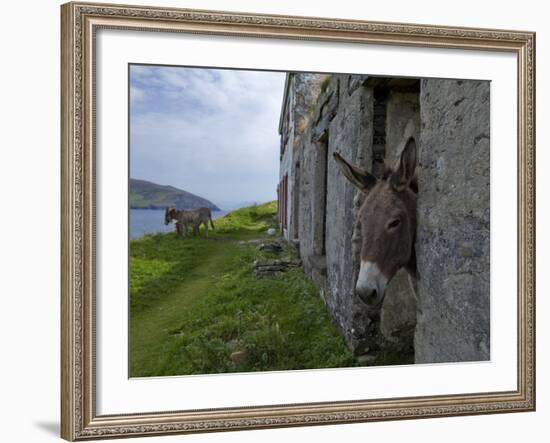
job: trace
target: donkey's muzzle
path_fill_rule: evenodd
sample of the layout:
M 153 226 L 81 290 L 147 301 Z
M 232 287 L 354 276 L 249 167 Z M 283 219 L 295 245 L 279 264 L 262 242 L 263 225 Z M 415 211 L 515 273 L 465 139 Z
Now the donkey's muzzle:
M 355 287 L 355 293 L 359 298 L 362 302 L 369 306 L 371 306 L 375 304 L 377 304 L 377 294 L 378 296 L 376 289 L 359 287 Z
M 358 277 L 356 282 L 355 291 L 356 296 L 370 309 L 376 309 L 380 307 L 383 300 L 387 281 L 386 277 L 380 271 L 377 265 L 374 263 L 366 261 L 362 261 Z

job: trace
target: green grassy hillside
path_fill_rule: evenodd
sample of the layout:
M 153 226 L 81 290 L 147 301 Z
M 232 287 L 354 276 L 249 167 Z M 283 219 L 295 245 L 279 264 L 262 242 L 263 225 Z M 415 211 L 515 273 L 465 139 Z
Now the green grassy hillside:
M 216 229 L 209 231 L 210 238 L 178 238 L 175 233 L 148 235 L 130 243 L 130 376 L 153 376 L 342 367 L 357 365 L 339 332 L 330 319 L 317 290 L 299 267 L 275 277 L 258 279 L 253 274 L 255 260 L 275 257 L 257 249 L 257 243 L 248 241 L 267 239 L 265 232 L 269 227 L 276 227 L 276 201 L 267 204 L 240 209 L 215 220 Z M 278 258 L 293 256 L 294 252 L 286 246 Z
M 223 217 L 216 219 L 216 231 L 219 233 L 235 233 L 248 234 L 264 232 L 269 228 L 273 228 L 277 229 L 277 202 L 273 201 L 260 205 L 255 205 L 248 207 L 238 209 L 227 214 Z
M 208 200 L 183 190 L 170 186 L 160 185 L 150 182 L 144 180 L 130 179 L 130 194 L 129 199 L 131 208 L 136 209 L 161 209 L 172 206 L 182 209 L 203 207 L 207 207 L 213 210 L 220 210 L 215 204 Z

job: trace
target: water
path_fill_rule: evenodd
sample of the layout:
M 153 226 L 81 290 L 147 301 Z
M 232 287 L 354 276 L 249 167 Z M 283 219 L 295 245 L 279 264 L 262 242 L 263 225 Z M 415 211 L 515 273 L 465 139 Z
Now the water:
M 138 238 L 147 233 L 162 233 L 175 231 L 175 225 L 170 223 L 167 227 L 164 223 L 164 219 L 165 209 L 130 209 L 130 239 Z M 225 210 L 212 212 L 212 218 L 215 219 L 224 215 L 231 211 Z

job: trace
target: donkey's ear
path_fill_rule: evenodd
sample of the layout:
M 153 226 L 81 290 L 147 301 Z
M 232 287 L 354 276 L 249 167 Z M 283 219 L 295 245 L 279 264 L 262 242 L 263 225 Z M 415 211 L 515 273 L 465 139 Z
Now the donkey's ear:
M 367 193 L 371 189 L 374 187 L 377 181 L 376 177 L 364 170 L 352 165 L 345 160 L 336 152 L 333 155 L 336 162 L 339 165 L 340 169 L 344 175 L 349 180 L 358 188 L 363 192 Z
M 391 183 L 394 188 L 399 191 L 403 190 L 410 185 L 415 177 L 417 150 L 416 143 L 413 137 L 410 137 L 407 141 L 400 157 L 397 167 L 391 175 Z

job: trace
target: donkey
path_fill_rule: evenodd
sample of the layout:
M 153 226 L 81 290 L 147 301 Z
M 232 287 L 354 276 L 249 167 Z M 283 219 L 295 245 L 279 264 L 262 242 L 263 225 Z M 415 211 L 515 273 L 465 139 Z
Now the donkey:
M 174 207 L 168 207 L 165 212 L 165 226 L 172 222 L 176 223 L 176 232 L 183 237 L 185 237 L 187 233 L 189 225 L 192 226 L 194 233 L 199 234 L 200 226 L 202 223 L 205 227 L 205 236 L 208 237 L 208 223 L 209 221 L 213 230 L 214 228 L 211 212 L 209 208 L 203 207 L 191 210 L 178 210 Z
M 403 268 L 409 273 L 409 282 L 416 298 L 416 283 L 417 277 L 415 243 L 417 223 L 416 213 L 418 186 L 415 172 L 416 166 L 416 143 L 412 136 L 406 142 L 396 166 L 392 168 L 387 167 L 381 179 L 347 162 L 337 153 L 332 154 L 345 177 L 365 194 L 365 199 L 358 212 L 358 220 L 361 224 L 361 233 L 362 239 L 360 259 L 360 268 L 355 287 L 355 294 L 370 308 L 377 309 L 381 307 L 387 286 L 399 269 Z

